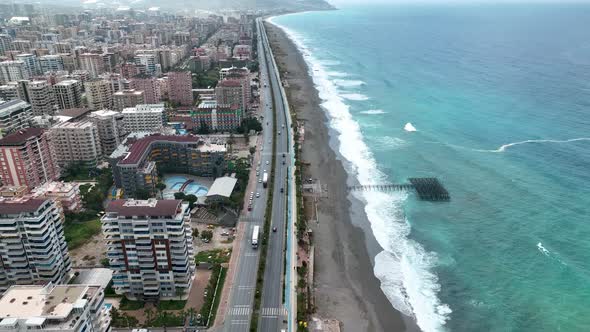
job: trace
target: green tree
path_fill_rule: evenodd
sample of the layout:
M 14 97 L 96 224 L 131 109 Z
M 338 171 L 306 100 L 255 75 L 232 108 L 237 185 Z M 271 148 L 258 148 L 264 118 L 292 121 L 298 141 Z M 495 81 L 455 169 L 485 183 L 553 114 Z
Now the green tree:
M 203 230 L 201 233 L 201 237 L 203 240 L 207 240 L 209 241 L 211 240 L 213 236 L 213 232 L 210 230 Z
M 193 204 L 199 199 L 194 195 L 190 194 L 185 196 L 185 200 L 189 202 L 189 208 L 191 208 L 195 205 Z
M 176 192 L 178 193 L 174 193 L 174 198 L 178 200 L 184 200 L 186 196 L 183 192 Z
M 210 130 L 208 125 L 203 121 L 201 121 L 200 124 L 199 129 L 197 131 L 198 134 L 205 135 L 210 133 Z
M 254 147 L 250 147 L 249 150 L 250 154 L 252 154 L 252 155 L 256 152 L 256 148 Z
M 194 228 L 193 231 L 192 236 L 196 238 L 199 236 L 199 230 L 196 228 Z

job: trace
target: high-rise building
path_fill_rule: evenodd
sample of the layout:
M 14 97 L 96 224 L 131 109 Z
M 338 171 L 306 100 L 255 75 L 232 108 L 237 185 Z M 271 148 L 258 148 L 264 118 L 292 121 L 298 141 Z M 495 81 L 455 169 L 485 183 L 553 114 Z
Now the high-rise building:
M 127 90 L 124 90 L 113 93 L 113 102 L 114 104 L 113 109 L 121 112 L 124 108 L 133 107 L 140 104 L 145 104 L 145 99 L 144 92 L 138 90 L 131 89 Z
M 6 51 L 7 51 L 11 50 L 11 46 L 12 38 L 10 35 L 6 34 L 0 34 L 0 55 L 4 55 Z
M 38 80 L 34 81 L 23 80 L 18 82 L 19 83 L 20 93 L 21 97 L 31 105 L 33 116 L 50 115 L 54 115 L 56 107 L 56 101 L 54 91 L 47 81 Z
M 0 292 L 4 292 L 11 285 L 16 284 L 25 285 L 42 282 L 62 283 L 68 279 L 71 268 L 71 263 L 64 234 L 64 216 L 61 206 L 53 200 L 39 199 L 19 199 L 19 200 L 0 201 L 0 226 L 2 230 L 2 237 L 0 237 L 0 256 L 2 260 L 0 267 Z M 1 310 L 8 310 L 13 304 L 4 304 Z M 30 301 L 32 306 L 34 301 Z
M 108 110 L 101 110 L 90 113 L 89 120 L 95 124 L 97 128 L 100 140 L 102 153 L 105 156 L 110 155 L 124 139 L 126 131 L 124 127 L 123 118 L 123 114 L 119 112 Z
M 0 138 L 13 132 L 29 127 L 30 121 L 32 117 L 32 112 L 30 104 L 18 99 L 17 99 L 6 102 L 0 102 Z
M 57 164 L 52 148 L 50 135 L 44 129 L 38 128 L 25 128 L 6 136 L 0 140 L 0 179 L 1 185 L 16 186 L 25 186 L 32 188 L 58 179 L 60 175 L 60 169 Z
M 95 79 L 84 83 L 85 88 L 88 107 L 90 110 L 113 109 L 113 95 L 110 82 L 100 79 Z
M 28 54 L 20 54 L 16 55 L 16 59 L 17 61 L 21 61 L 24 63 L 24 67 L 27 72 L 28 77 L 32 77 L 39 74 L 39 65 L 36 56 L 32 54 L 26 53 Z
M 216 86 L 215 90 L 217 102 L 220 104 L 233 105 L 238 105 L 239 109 L 246 110 L 247 108 L 249 99 L 247 98 L 249 91 L 249 86 L 246 86 L 244 80 L 232 79 L 224 79 Z
M 151 50 L 149 51 L 143 51 L 140 53 L 136 54 L 134 60 L 135 60 L 135 64 L 144 68 L 145 74 L 152 76 L 155 76 L 161 73 L 161 71 L 156 52 Z
M 78 80 L 65 80 L 58 83 L 53 86 L 57 102 L 58 107 L 63 110 L 64 109 L 80 108 L 82 105 L 82 83 Z
M 80 69 L 88 71 L 92 78 L 96 78 L 105 71 L 105 65 L 103 57 L 101 54 L 85 53 L 79 56 Z
M 2 330 L 6 332 L 16 332 L 30 330 L 42 332 L 56 331 L 69 332 L 109 332 L 111 322 L 110 309 L 104 305 L 104 291 L 101 285 L 83 285 L 79 284 L 59 285 L 50 283 L 45 285 L 17 285 L 11 286 L 0 300 L 0 315 Z
M 65 122 L 54 126 L 50 129 L 52 142 L 54 149 L 58 165 L 63 168 L 65 168 L 74 163 L 80 163 L 88 167 L 96 167 L 100 160 L 102 155 L 101 150 L 100 139 L 96 125 L 89 121 L 82 121 L 80 122 Z
M 0 99 L 5 101 L 9 101 L 15 99 L 20 99 L 18 87 L 20 85 L 16 82 L 9 82 L 4 85 L 0 85 Z
M 150 104 L 155 104 L 161 101 L 160 89 L 159 88 L 158 81 L 156 78 L 147 76 L 139 76 L 131 79 L 130 87 L 133 89 L 143 91 L 145 99 L 145 103 Z
M 117 200 L 109 202 L 101 221 L 107 244 L 107 255 L 110 267 L 114 270 L 113 277 L 113 287 L 116 293 L 144 299 L 173 298 L 178 298 L 180 294 L 188 295 L 191 287 L 195 269 L 193 256 L 192 233 L 189 214 L 189 205 L 179 200 Z
M 192 106 L 194 100 L 192 92 L 192 77 L 190 71 L 174 71 L 169 73 L 168 72 L 169 92 L 169 100 L 180 104 L 184 106 Z
M 60 55 L 45 55 L 38 58 L 41 73 L 43 74 L 47 72 L 55 72 L 59 71 L 64 70 L 64 60 L 62 56 Z
M 24 61 L 10 61 L 6 61 L 0 62 L 0 82 L 4 83 L 14 81 L 16 81 L 29 78 L 29 75 L 26 69 Z
M 164 104 L 142 104 L 135 107 L 127 108 L 122 110 L 124 127 L 127 133 L 141 131 L 154 132 L 160 130 L 165 124 L 165 109 Z

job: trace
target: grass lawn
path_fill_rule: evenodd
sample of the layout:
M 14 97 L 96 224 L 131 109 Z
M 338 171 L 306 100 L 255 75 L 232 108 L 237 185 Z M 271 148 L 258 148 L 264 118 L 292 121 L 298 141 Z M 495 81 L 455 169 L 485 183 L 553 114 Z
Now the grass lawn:
M 185 306 L 187 301 L 183 300 L 167 300 L 165 301 L 160 301 L 158 307 L 158 309 L 163 310 L 182 310 Z
M 207 262 L 213 264 L 218 264 L 230 262 L 229 261 L 231 253 L 231 250 L 227 249 L 228 250 L 220 249 L 215 249 L 208 251 L 202 251 L 196 254 L 195 259 L 196 262 Z
M 136 301 L 130 300 L 124 297 L 123 297 L 120 302 L 120 310 L 137 310 L 142 309 L 145 305 L 146 304 L 142 301 Z
M 64 226 L 65 239 L 68 244 L 68 249 L 74 249 L 81 246 L 89 239 L 93 236 L 101 232 L 101 223 L 99 219 L 97 219 L 84 222 L 66 222 Z

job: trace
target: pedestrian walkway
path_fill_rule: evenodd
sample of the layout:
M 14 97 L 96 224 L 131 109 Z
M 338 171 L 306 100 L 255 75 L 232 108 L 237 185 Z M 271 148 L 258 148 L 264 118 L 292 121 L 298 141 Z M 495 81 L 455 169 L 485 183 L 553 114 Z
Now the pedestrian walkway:
M 266 308 L 262 308 L 261 312 L 261 316 L 264 317 L 268 317 L 273 316 L 271 317 L 283 316 L 287 316 L 287 311 L 284 307 L 276 308 L 278 307 L 273 308 L 269 307 L 264 307 Z
M 249 306 L 251 305 L 237 305 L 232 307 L 231 307 L 229 311 L 229 315 L 236 316 L 248 316 L 251 314 L 252 310 L 253 309 Z

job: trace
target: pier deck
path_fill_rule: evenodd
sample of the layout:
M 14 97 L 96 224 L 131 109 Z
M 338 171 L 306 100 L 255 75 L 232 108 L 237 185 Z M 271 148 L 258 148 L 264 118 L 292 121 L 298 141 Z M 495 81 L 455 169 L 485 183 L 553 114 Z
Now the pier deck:
M 415 190 L 420 200 L 429 201 L 450 201 L 450 196 L 448 192 L 437 178 L 410 178 L 407 180 L 411 183 L 407 184 L 361 185 L 348 187 L 348 191 L 400 191 Z

